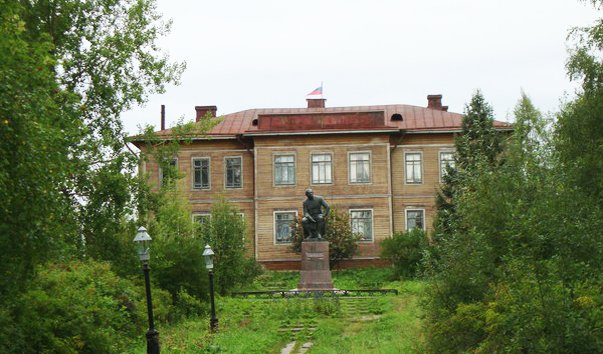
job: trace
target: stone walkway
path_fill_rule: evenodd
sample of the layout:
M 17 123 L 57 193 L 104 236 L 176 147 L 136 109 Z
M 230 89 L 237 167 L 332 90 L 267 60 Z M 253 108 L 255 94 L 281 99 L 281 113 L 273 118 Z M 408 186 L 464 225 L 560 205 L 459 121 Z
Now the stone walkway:
M 297 348 L 297 343 L 298 342 L 295 341 L 288 343 L 286 347 L 281 350 L 280 354 L 303 354 L 307 353 L 310 348 L 311 348 L 313 344 L 312 342 L 308 342 L 304 343 L 301 347 Z M 297 351 L 293 351 L 297 349 Z
M 312 339 L 318 325 L 317 321 L 312 320 L 286 321 L 282 321 L 279 332 L 291 333 L 292 337 L 292 341 L 287 344 L 281 351 L 280 354 L 304 354 L 308 352 L 313 345 Z M 348 298 L 340 300 L 340 309 L 344 318 L 348 319 L 352 322 L 360 322 L 376 320 L 382 316 L 374 314 L 366 303 L 366 298 Z M 303 344 L 299 344 L 303 341 Z

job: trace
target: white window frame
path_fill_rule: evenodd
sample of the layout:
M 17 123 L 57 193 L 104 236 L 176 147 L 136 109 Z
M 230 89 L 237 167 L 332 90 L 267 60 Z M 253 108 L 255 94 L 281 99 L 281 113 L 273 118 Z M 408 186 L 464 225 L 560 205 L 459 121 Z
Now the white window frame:
M 444 176 L 442 162 L 442 158 L 441 158 L 443 153 L 451 153 L 453 158 L 453 162 L 455 165 L 455 150 L 453 149 L 442 149 L 438 151 L 438 163 L 439 175 L 439 179 L 440 183 L 441 183 Z M 455 168 L 455 166 L 452 167 Z
M 368 150 L 369 151 L 348 151 L 348 184 L 353 185 L 371 184 L 372 182 L 372 151 Z M 368 181 L 362 181 L 360 182 L 356 181 L 352 181 L 351 166 L 351 155 L 355 155 L 353 154 L 368 154 L 369 156 L 368 162 L 369 166 L 368 171 Z
M 199 217 L 206 217 L 209 219 L 211 219 L 211 213 L 207 212 L 195 212 L 193 213 L 192 214 L 192 220 L 194 223 L 198 223 L 198 221 L 196 219 Z
M 297 209 L 292 209 L 290 210 L 276 210 L 272 212 L 272 241 L 274 245 L 280 246 L 284 245 L 286 246 L 290 246 L 293 241 L 285 242 L 277 242 L 276 237 L 276 214 L 294 214 L 292 222 L 293 220 L 294 222 L 296 218 L 297 220 Z M 291 238 L 293 238 L 294 234 L 291 234 Z M 293 232 L 293 230 L 290 231 Z
M 297 156 L 295 152 L 274 152 L 272 155 L 272 163 L 273 185 L 275 187 L 291 187 L 297 185 Z M 277 174 L 276 173 L 276 157 L 282 157 L 285 156 L 293 156 L 293 183 L 277 183 L 276 178 Z
M 290 246 L 292 243 L 292 241 L 286 242 L 278 242 L 277 239 L 276 215 L 278 214 L 293 213 L 295 218 L 291 221 L 295 221 L 298 216 L 298 210 L 296 209 L 293 209 L 289 210 L 279 210 L 273 211 L 273 219 L 272 223 L 273 229 L 273 244 L 276 245 L 281 245 Z M 293 236 L 293 234 L 291 234 L 291 239 Z M 290 231 L 293 232 L 293 230 Z
M 158 170 L 159 180 L 159 185 L 160 187 L 163 186 L 163 170 L 160 166 Z M 170 162 L 170 163 L 174 161 L 175 161 L 175 165 L 176 171 L 179 171 L 179 162 L 177 157 L 174 157 Z
M 325 152 L 318 151 L 314 152 L 310 152 L 310 159 L 309 163 L 310 167 L 310 183 L 313 185 L 329 185 L 333 184 L 334 176 L 334 156 L 332 152 Z M 326 182 L 315 182 L 314 177 L 314 168 L 313 170 L 314 164 L 313 158 L 314 156 L 318 156 L 321 155 L 326 155 L 330 156 L 331 160 L 330 161 L 330 181 Z
M 240 155 L 236 155 L 232 156 L 224 156 L 223 164 L 224 168 L 224 188 L 227 189 L 241 189 L 243 188 L 244 180 L 244 170 L 243 157 Z M 230 159 L 234 159 L 237 158 L 240 160 L 240 174 L 241 172 L 240 181 L 240 186 L 228 186 L 227 183 L 227 174 L 228 170 L 227 165 L 227 160 Z
M 211 190 L 211 158 L 207 156 L 202 156 L 204 157 L 192 157 L 191 160 L 191 189 L 194 190 Z M 195 161 L 197 161 L 198 160 L 207 160 L 208 162 L 208 186 L 206 187 L 196 187 L 195 184 Z
M 424 170 L 423 164 L 424 166 L 423 152 L 421 151 L 405 151 L 404 154 L 404 159 L 403 163 L 404 169 L 404 184 L 407 185 L 422 185 L 424 182 L 424 173 L 423 168 Z M 420 171 L 420 182 L 409 182 L 407 176 L 408 171 L 407 170 L 407 155 L 409 155 L 410 154 L 417 155 L 417 153 L 420 157 L 420 167 L 419 165 Z
M 352 212 L 359 212 L 370 211 L 371 215 L 371 238 L 370 240 L 364 239 L 359 240 L 358 242 L 367 243 L 374 243 L 375 239 L 375 235 L 374 214 L 374 209 L 372 208 L 357 208 L 353 209 L 349 209 L 348 214 L 349 219 L 350 223 L 350 227 L 354 227 L 352 225 Z
M 406 208 L 405 209 L 405 215 L 404 213 L 405 221 L 405 232 L 406 232 L 410 231 L 408 227 L 408 222 L 409 218 L 408 217 L 408 212 L 419 211 L 421 211 L 423 215 L 423 221 L 422 230 L 425 231 L 426 229 L 426 213 L 425 208 L 417 207 L 408 207 Z

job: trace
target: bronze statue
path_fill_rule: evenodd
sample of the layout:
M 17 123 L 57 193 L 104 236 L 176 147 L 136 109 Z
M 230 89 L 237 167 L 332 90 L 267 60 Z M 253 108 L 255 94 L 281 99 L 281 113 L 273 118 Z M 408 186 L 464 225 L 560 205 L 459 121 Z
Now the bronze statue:
M 325 221 L 329 214 L 330 208 L 322 196 L 315 196 L 312 189 L 308 188 L 305 192 L 307 198 L 303 203 L 303 211 L 304 215 L 302 222 L 304 233 L 304 239 L 321 240 L 325 233 L 325 227 L 326 221 Z

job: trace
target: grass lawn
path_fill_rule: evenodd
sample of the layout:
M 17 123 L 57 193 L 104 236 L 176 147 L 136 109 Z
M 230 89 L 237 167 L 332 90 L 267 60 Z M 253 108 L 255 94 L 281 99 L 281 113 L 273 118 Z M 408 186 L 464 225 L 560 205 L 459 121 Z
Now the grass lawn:
M 224 297 L 216 299 L 217 313 L 220 322 L 218 334 L 208 333 L 209 318 L 193 318 L 170 327 L 159 328 L 162 353 L 278 353 L 289 343 L 296 341 L 297 348 L 307 342 L 313 343 L 308 353 L 419 353 L 424 351 L 418 300 L 425 286 L 423 281 L 389 281 L 390 269 L 361 269 L 356 270 L 333 271 L 334 286 L 341 289 L 391 288 L 399 289 L 400 295 L 364 298 L 280 299 L 245 299 Z M 295 288 L 299 279 L 299 272 L 267 272 L 244 290 L 283 290 Z M 139 347 L 133 348 L 132 353 L 146 353 L 145 340 L 141 338 Z

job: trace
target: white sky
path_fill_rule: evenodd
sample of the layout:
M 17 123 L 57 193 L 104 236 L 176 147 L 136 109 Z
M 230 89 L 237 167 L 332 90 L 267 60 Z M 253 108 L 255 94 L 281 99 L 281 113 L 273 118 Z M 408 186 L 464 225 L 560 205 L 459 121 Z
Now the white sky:
M 152 124 L 159 128 L 161 103 L 166 105 L 167 127 L 173 126 L 179 118 L 194 120 L 194 105 L 217 105 L 219 115 L 253 108 L 306 107 L 305 95 L 323 83 L 327 107 L 390 104 L 405 104 L 427 106 L 427 94 L 441 94 L 450 111 L 461 113 L 475 90 L 479 88 L 494 108 L 497 120 L 512 120 L 511 114 L 522 89 L 531 97 L 535 105 L 544 112 L 557 110 L 561 99 L 574 90 L 565 73 L 568 43 L 566 39 L 570 27 L 591 25 L 598 14 L 589 4 L 572 0 L 311 0 L 304 1 L 270 0 L 222 0 L 212 1 L 158 0 L 158 11 L 173 20 L 172 32 L 158 43 L 175 60 L 188 62 L 179 86 L 170 86 L 165 94 L 151 96 L 146 106 L 136 108 L 123 114 L 124 126 L 129 133 L 138 133 L 138 125 Z

